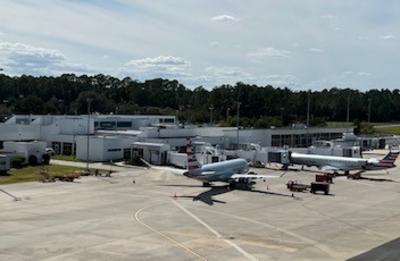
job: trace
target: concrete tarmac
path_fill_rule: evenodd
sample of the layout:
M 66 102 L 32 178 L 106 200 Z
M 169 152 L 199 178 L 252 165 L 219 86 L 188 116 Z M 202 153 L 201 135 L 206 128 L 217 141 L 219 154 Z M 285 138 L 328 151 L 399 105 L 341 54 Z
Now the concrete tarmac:
M 0 186 L 4 190 L 20 200 L 16 200 L 5 193 L 0 193 L 0 260 L 343 260 L 359 255 L 400 236 L 400 170 L 396 168 L 388 173 L 380 171 L 367 175 L 368 179 L 349 180 L 344 177 L 336 178 L 328 196 L 308 193 L 292 193 L 285 188 L 287 180 L 297 180 L 307 184 L 314 180 L 315 171 L 288 171 L 265 169 L 255 169 L 258 174 L 284 175 L 280 178 L 257 182 L 253 191 L 241 190 L 230 190 L 222 184 L 216 184 L 211 188 L 204 188 L 196 181 L 161 170 L 132 169 L 114 174 L 112 178 L 84 177 L 73 183 L 41 183 L 37 182 Z

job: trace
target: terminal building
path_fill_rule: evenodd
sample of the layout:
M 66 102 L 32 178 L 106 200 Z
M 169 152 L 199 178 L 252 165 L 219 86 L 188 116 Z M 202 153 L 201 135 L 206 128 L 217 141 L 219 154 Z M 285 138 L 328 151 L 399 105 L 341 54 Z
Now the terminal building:
M 238 129 L 234 127 L 213 127 L 179 126 L 175 116 L 155 115 L 101 115 L 93 114 L 72 116 L 62 115 L 15 115 L 4 123 L 0 123 L 0 149 L 5 141 L 45 141 L 48 147 L 52 147 L 57 154 L 68 155 L 75 155 L 77 159 L 86 160 L 88 156 L 90 161 L 105 161 L 125 159 L 131 158 L 133 154 L 138 154 L 155 164 L 167 164 L 171 153 L 184 153 L 188 137 L 199 144 L 207 144 L 211 147 L 223 150 L 248 150 L 266 147 L 279 147 L 302 148 L 310 146 L 316 140 L 334 140 L 342 137 L 343 133 L 353 133 L 353 127 L 313 127 L 297 126 L 282 128 L 256 129 Z

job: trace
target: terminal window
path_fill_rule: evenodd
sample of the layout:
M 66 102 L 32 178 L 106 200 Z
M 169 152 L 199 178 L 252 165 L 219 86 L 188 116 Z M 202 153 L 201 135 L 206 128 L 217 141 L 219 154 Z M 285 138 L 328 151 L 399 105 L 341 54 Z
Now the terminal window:
M 122 151 L 122 149 L 120 148 L 116 148 L 114 149 L 108 149 L 108 152 L 113 152 Z
M 102 121 L 104 122 L 100 122 L 100 128 L 114 128 L 115 126 L 115 122 L 113 121 Z
M 132 122 L 128 121 L 118 121 L 117 123 L 117 127 L 127 128 L 131 128 L 132 126 Z
M 174 123 L 174 118 L 165 118 L 164 121 L 166 123 Z

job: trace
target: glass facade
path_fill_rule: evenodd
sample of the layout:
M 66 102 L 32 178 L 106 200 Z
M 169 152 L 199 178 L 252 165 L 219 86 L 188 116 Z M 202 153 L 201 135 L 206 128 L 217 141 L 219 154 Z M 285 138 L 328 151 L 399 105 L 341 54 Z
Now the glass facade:
M 132 122 L 128 121 L 118 121 L 117 123 L 117 127 L 122 128 L 131 128 L 132 126 Z
M 61 154 L 66 155 L 72 155 L 72 143 L 63 143 L 63 153 Z
M 308 134 L 294 134 L 290 135 L 284 134 L 286 135 L 272 135 L 271 140 L 271 146 L 274 147 L 282 147 L 286 145 L 287 146 L 295 148 L 300 147 L 307 147 L 311 146 L 314 141 L 319 140 L 328 140 L 337 139 L 342 137 L 342 133 L 312 133 Z
M 99 124 L 101 129 L 102 128 L 115 128 L 116 124 L 116 122 L 114 121 L 102 121 Z

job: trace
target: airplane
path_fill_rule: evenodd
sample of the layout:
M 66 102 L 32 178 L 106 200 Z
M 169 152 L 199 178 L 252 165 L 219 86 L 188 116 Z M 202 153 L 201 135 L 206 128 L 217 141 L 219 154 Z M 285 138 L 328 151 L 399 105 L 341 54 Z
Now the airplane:
M 207 187 L 211 185 L 212 182 L 220 182 L 229 183 L 230 187 L 233 188 L 238 184 L 244 184 L 250 186 L 254 184 L 253 178 L 254 179 L 276 178 L 280 176 L 259 175 L 247 173 L 249 172 L 249 167 L 247 161 L 244 159 L 235 159 L 214 163 L 206 164 L 202 166 L 197 160 L 193 154 L 193 148 L 190 139 L 187 148 L 188 170 L 183 173 L 184 176 L 203 182 L 203 186 Z
M 371 170 L 380 170 L 392 168 L 397 165 L 394 164 L 400 152 L 398 151 L 390 151 L 383 159 L 369 158 L 371 159 L 359 158 L 353 158 L 347 157 L 333 156 L 310 154 L 306 154 L 298 153 L 294 152 L 290 153 L 289 160 L 291 164 L 303 165 L 310 166 L 315 166 L 324 171 L 332 171 L 336 174 L 340 171 L 344 171 L 344 175 L 349 175 L 351 170 L 359 170 L 363 172 Z

